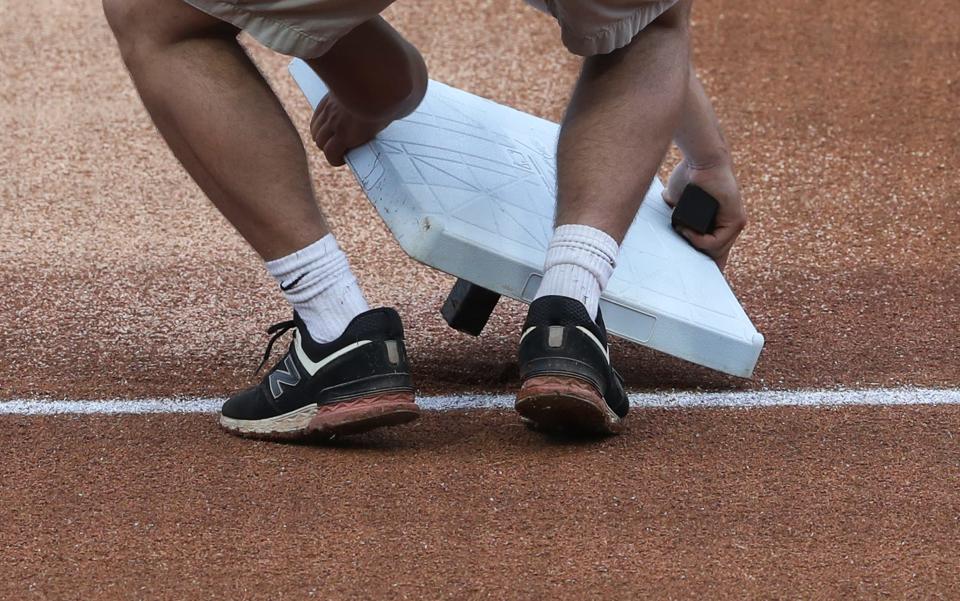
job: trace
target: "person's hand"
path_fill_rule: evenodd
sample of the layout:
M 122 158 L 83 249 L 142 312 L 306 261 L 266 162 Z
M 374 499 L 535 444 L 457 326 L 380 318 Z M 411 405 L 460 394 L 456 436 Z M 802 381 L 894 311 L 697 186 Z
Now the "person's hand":
M 329 93 L 318 105 L 311 119 L 311 136 L 323 152 L 329 164 L 333 166 L 344 165 L 346 152 L 371 140 L 383 129 L 393 121 L 394 116 L 389 114 L 383 117 L 362 117 L 354 114 L 348 110 Z
M 669 206 L 674 207 L 686 186 L 691 183 L 695 184 L 711 195 L 718 201 L 719 207 L 716 217 L 716 225 L 713 233 L 701 234 L 687 228 L 680 228 L 680 233 L 696 248 L 706 253 L 714 259 L 721 271 L 725 268 L 731 248 L 747 223 L 747 217 L 732 166 L 729 162 L 701 169 L 690 165 L 684 159 L 673 171 L 663 192 L 663 199 Z

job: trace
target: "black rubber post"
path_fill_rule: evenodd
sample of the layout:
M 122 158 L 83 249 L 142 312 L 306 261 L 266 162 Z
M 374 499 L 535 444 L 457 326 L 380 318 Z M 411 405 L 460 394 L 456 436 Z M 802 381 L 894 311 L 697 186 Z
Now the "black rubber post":
M 458 279 L 441 309 L 441 314 L 449 325 L 456 330 L 475 336 L 480 334 L 488 321 L 501 295 L 462 279 Z
M 688 184 L 684 189 L 673 211 L 671 219 L 672 225 L 675 229 L 684 226 L 700 234 L 709 234 L 715 229 L 715 220 L 719 205 L 715 198 L 701 188 L 693 184 Z

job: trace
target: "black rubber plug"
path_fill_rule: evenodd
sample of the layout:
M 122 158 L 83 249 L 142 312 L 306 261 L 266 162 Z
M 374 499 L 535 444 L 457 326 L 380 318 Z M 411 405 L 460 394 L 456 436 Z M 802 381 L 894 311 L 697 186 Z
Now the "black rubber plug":
M 717 200 L 701 188 L 693 184 L 688 184 L 684 189 L 672 213 L 671 222 L 674 229 L 686 227 L 700 234 L 708 234 L 714 230 L 716 217 L 719 207 Z
M 449 325 L 459 331 L 476 336 L 480 334 L 488 321 L 501 295 L 462 279 L 458 279 L 441 309 L 441 314 Z

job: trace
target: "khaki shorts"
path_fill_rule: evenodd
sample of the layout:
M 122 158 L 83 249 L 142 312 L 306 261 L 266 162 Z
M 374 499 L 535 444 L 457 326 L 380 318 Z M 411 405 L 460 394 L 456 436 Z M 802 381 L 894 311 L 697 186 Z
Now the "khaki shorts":
M 674 5 L 678 0 L 525 0 L 531 5 L 555 17 L 560 25 L 563 44 L 574 54 L 588 56 L 610 53 L 629 44 L 637 34 Z
M 242 29 L 264 45 L 278 52 L 306 59 L 321 56 L 343 36 L 358 25 L 376 16 L 395 0 L 184 0 L 189 4 L 208 14 Z
M 240 28 L 266 46 L 278 52 L 303 58 L 314 58 L 322 55 L 345 34 L 360 24 L 376 16 L 395 0 L 184 0 L 189 4 L 206 13 Z M 628 44 L 639 32 L 674 5 L 677 0 L 525 0 L 531 5 L 554 16 L 560 23 L 563 43 L 573 53 L 584 56 L 609 53 Z

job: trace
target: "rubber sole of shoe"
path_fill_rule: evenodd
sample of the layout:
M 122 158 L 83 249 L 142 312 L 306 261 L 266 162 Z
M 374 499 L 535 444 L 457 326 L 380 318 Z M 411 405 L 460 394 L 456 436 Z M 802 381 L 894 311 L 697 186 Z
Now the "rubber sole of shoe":
M 244 437 L 268 440 L 293 440 L 311 437 L 330 438 L 367 432 L 377 428 L 404 424 L 416 420 L 420 414 L 420 408 L 415 404 L 413 392 L 391 392 L 319 406 L 309 405 L 283 415 L 261 420 L 239 420 L 220 415 L 220 426 L 229 433 Z
M 515 408 L 522 418 L 531 422 L 536 429 L 552 432 L 576 434 L 617 434 L 623 430 L 622 420 L 611 410 L 596 388 L 584 381 L 573 377 L 558 375 L 543 375 L 530 378 L 523 383 L 517 397 Z

